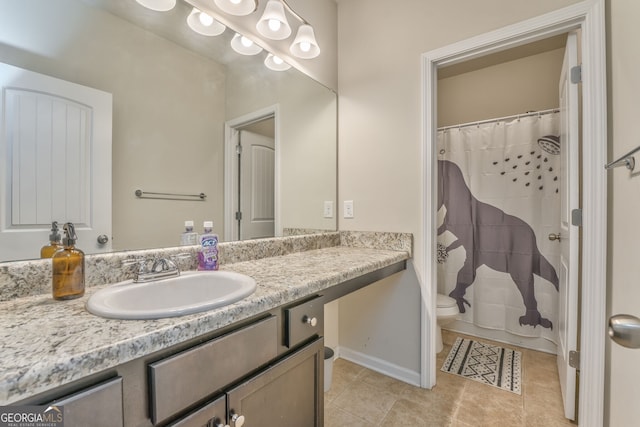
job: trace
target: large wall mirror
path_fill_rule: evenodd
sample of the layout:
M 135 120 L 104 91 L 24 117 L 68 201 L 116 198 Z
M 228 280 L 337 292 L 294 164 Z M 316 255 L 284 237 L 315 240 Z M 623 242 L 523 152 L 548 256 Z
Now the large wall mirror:
M 264 66 L 265 52 L 252 56 L 242 56 L 231 50 L 230 41 L 235 33 L 230 28 L 216 38 L 199 35 L 188 28 L 186 20 L 193 7 L 181 0 L 172 11 L 160 13 L 145 9 L 133 0 L 0 0 L 0 62 L 110 94 L 112 99 L 111 194 L 91 194 L 91 198 L 111 198 L 111 228 L 107 250 L 125 250 L 177 246 L 186 220 L 193 220 L 197 231 L 201 231 L 203 221 L 211 220 L 222 240 L 263 237 L 260 233 L 251 235 L 239 231 L 234 212 L 242 209 L 242 219 L 268 220 L 270 211 L 274 225 L 270 234 L 276 235 L 336 229 L 336 217 L 325 215 L 325 202 L 335 203 L 337 183 L 337 101 L 335 93 L 293 68 L 285 71 L 272 71 Z M 275 149 L 271 161 L 255 156 L 253 163 L 272 164 L 272 176 L 267 171 L 244 180 L 254 182 L 248 191 L 255 196 L 262 191 L 271 191 L 258 206 L 242 205 L 238 177 L 243 177 L 232 138 L 240 139 L 245 154 L 243 133 L 265 136 L 274 139 Z M 4 255 L 0 261 L 38 258 L 40 247 L 48 243 L 49 227 L 43 221 L 25 227 L 35 239 L 31 246 L 33 254 L 21 252 L 7 257 L 18 244 L 0 240 Z M 176 200 L 172 197 L 137 197 L 136 189 L 146 193 L 205 194 L 204 199 Z M 100 252 L 104 249 L 90 236 L 77 244 L 88 253 Z M 2 170 L 5 193 L 10 193 L 11 173 Z M 4 200 L 2 205 L 3 227 L 7 229 L 9 211 Z M 266 189 L 265 181 L 273 182 L 273 189 Z M 6 158 L 7 144 L 6 133 L 3 147 Z M 90 212 L 87 222 L 100 212 Z M 54 220 L 65 222 L 68 218 L 61 217 Z

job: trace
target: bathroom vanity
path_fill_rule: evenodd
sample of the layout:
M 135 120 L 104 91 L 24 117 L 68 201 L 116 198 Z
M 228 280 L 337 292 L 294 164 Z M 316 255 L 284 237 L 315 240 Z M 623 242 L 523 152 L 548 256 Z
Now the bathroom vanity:
M 89 296 L 109 284 L 89 286 L 85 298 L 59 303 L 46 295 L 36 295 L 13 299 L 0 303 L 0 320 L 4 330 L 4 344 L 0 351 L 3 362 L 0 372 L 0 405 L 52 404 L 65 406 L 65 425 L 118 426 L 174 425 L 179 426 L 323 426 L 323 353 L 324 304 L 404 269 L 410 256 L 410 245 L 383 249 L 366 246 L 386 247 L 381 243 L 363 244 L 366 239 L 344 234 L 337 245 L 299 244 L 305 237 L 286 238 L 288 250 L 252 259 L 223 264 L 223 269 L 252 276 L 258 285 L 255 293 L 236 303 L 210 311 L 180 317 L 152 320 L 122 320 L 104 319 L 90 314 L 83 308 Z M 227 257 L 236 249 L 228 247 Z
M 323 414 L 323 371 L 322 306 L 321 297 L 316 296 L 305 302 L 295 302 L 293 306 L 279 308 L 191 341 L 142 357 L 72 383 L 24 400 L 20 404 L 64 405 L 66 425 L 101 427 L 157 425 L 186 426 L 221 425 L 242 426 L 240 425 L 322 426 Z M 306 327 L 296 335 L 293 325 L 286 320 L 293 316 Z M 314 326 L 305 322 L 308 316 L 312 316 Z

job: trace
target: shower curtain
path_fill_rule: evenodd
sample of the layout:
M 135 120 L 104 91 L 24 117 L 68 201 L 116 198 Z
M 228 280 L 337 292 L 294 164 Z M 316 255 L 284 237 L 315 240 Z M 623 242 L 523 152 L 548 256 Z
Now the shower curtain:
M 559 113 L 555 112 L 486 123 L 449 128 L 438 132 L 438 292 L 455 298 L 463 321 L 485 328 L 501 330 L 527 337 L 542 337 L 557 343 L 555 330 L 558 320 L 558 271 L 560 244 L 546 237 L 551 233 L 558 233 L 560 220 L 560 198 Z

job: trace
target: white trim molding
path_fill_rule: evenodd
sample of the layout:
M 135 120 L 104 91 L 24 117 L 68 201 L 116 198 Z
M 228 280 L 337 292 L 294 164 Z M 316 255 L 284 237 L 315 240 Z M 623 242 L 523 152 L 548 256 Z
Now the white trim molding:
M 347 348 L 340 346 L 336 351 L 337 357 L 349 361 L 387 376 L 415 386 L 420 386 L 420 373 L 375 357 Z
M 604 424 L 605 348 L 606 328 L 606 287 L 607 203 L 606 172 L 603 167 L 606 162 L 607 138 L 606 64 L 605 45 L 605 0 L 587 0 L 571 6 L 422 54 L 423 111 L 422 140 L 422 234 L 424 245 L 423 260 L 424 270 L 419 273 L 423 296 L 422 325 L 421 337 L 422 347 L 421 386 L 431 388 L 435 383 L 436 374 L 435 357 L 436 305 L 434 297 L 437 293 L 436 280 L 436 190 L 435 145 L 437 126 L 437 68 L 446 66 L 578 29 L 582 31 L 582 117 L 582 153 L 581 170 L 583 219 L 581 277 L 581 308 L 582 312 L 580 333 L 581 355 L 578 420 L 580 426 L 600 426 Z

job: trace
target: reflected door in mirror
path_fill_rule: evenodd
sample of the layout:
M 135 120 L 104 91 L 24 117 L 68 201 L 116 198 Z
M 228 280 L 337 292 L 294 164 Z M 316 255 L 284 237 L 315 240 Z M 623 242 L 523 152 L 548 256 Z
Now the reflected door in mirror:
M 98 244 L 97 237 L 102 234 L 111 235 L 111 94 L 9 65 L 0 63 L 0 86 L 4 95 L 0 107 L 3 131 L 0 137 L 1 163 L 0 261 L 19 259 L 37 258 L 41 247 L 47 244 L 52 221 L 73 222 L 78 230 L 78 245 L 93 253 L 111 249 L 109 244 Z
M 275 233 L 275 145 L 274 138 L 268 137 L 244 130 L 238 132 L 239 137 L 240 175 L 240 209 L 239 230 L 240 240 L 273 237 Z

